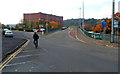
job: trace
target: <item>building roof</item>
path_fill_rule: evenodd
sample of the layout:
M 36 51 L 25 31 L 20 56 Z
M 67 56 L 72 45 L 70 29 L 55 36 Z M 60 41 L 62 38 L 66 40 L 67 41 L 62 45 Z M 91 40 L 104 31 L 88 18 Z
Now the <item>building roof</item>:
M 36 14 L 41 14 L 54 16 L 58 17 L 62 17 L 63 19 L 63 16 L 59 16 L 51 14 L 44 13 L 40 12 L 36 13 L 24 13 L 25 15 Z

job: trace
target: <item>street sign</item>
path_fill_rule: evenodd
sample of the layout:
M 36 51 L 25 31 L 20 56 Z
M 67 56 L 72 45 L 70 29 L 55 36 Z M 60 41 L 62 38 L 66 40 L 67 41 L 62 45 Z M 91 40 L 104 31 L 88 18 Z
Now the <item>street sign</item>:
M 118 25 L 118 21 L 114 21 L 114 25 Z
M 115 20 L 114 23 L 114 27 L 118 27 L 118 21 Z
M 118 27 L 118 25 L 114 25 L 114 27 Z
M 102 27 L 106 27 L 106 22 L 102 22 Z
M 82 27 L 82 25 L 79 25 L 79 27 Z

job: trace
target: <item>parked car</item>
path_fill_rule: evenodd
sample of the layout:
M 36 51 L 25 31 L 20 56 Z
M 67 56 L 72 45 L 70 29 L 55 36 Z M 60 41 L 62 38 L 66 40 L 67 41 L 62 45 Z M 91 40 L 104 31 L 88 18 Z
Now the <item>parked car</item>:
M 9 30 L 5 31 L 5 37 L 13 37 L 13 32 Z
M 61 30 L 63 30 L 67 29 L 67 27 L 62 27 Z
M 4 35 L 6 34 L 4 33 L 10 29 L 5 28 L 7 29 L 3 29 L 2 31 L 2 34 Z
M 5 31 L 10 30 L 6 28 L 6 29 L 3 30 Z
M 33 32 L 37 32 L 37 30 L 35 29 L 33 29 Z
M 46 29 L 40 29 L 38 30 L 36 31 L 38 32 L 42 32 Z

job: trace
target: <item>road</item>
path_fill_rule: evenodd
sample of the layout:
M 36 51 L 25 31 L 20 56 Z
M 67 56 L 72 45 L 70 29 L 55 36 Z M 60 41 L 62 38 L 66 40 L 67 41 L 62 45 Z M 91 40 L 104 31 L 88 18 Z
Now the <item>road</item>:
M 79 41 L 72 38 L 69 34 L 69 30 L 64 30 L 66 31 L 60 31 L 50 34 L 46 36 L 41 36 L 39 42 L 39 46 L 36 50 L 33 44 L 32 35 L 32 33 L 22 32 L 16 32 L 16 36 L 20 38 L 25 38 L 31 40 L 27 47 L 12 60 L 3 70 L 3 72 L 117 72 L 118 70 L 118 49 L 116 48 L 111 48 L 100 46 L 92 45 L 83 43 Z
M 2 31 L 0 29 L 0 62 L 2 59 Z
M 24 38 L 20 38 L 16 37 L 15 33 L 13 37 L 6 37 L 2 35 L 1 38 L 2 36 L 2 41 L 1 39 L 2 43 L 2 57 L 4 60 L 4 58 L 8 56 L 6 55 L 9 55 L 13 52 L 17 50 L 17 48 L 16 47 L 21 45 L 22 43 L 26 41 L 26 39 Z

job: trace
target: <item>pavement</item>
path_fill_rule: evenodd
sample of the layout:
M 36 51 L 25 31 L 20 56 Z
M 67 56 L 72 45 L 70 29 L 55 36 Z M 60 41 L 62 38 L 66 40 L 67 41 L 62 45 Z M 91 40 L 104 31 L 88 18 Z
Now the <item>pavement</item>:
M 2 31 L 0 29 L 0 62 L 2 59 Z
M 84 34 L 82 30 L 78 28 L 77 30 L 77 28 L 73 28 L 70 33 L 70 34 L 73 38 L 78 40 L 84 43 L 96 45 L 109 47 L 116 48 L 120 47 L 119 44 L 115 43 L 111 43 L 107 41 L 94 39 L 89 37 Z

